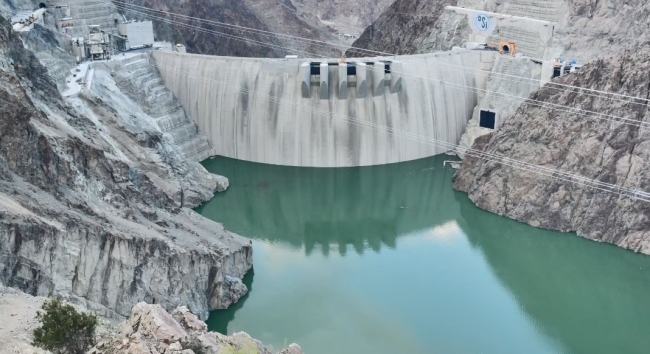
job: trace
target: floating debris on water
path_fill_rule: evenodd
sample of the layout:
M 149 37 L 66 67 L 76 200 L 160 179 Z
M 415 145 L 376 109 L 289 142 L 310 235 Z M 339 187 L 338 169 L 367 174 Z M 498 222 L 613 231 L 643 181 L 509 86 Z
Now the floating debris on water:
M 443 163 L 443 167 L 446 167 L 448 163 L 449 164 L 451 168 L 456 170 L 460 169 L 462 162 L 462 161 L 449 160 L 445 160 Z

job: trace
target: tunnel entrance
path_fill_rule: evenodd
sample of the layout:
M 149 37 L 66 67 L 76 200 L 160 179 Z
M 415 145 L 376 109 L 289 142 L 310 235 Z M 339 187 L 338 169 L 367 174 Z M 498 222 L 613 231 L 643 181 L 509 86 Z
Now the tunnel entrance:
M 503 45 L 502 48 L 503 53 L 505 54 L 509 54 L 511 50 L 510 49 L 509 45 Z
M 41 2 L 39 5 L 39 8 L 46 8 L 47 7 L 45 3 Z
M 497 113 L 484 110 L 480 110 L 479 122 L 479 126 L 483 128 L 491 129 L 495 129 L 496 121 L 496 114 Z
M 562 74 L 562 67 L 560 66 L 555 66 L 554 69 L 553 73 L 553 77 L 560 77 Z

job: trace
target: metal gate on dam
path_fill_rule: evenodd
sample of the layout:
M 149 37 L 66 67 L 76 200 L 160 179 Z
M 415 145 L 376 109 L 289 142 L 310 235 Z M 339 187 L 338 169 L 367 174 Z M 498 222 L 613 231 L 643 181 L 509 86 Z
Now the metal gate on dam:
M 454 148 L 440 143 L 457 144 L 478 101 L 477 89 L 483 89 L 496 54 L 484 51 L 459 50 L 429 54 L 375 58 L 353 58 L 342 64 L 338 59 L 266 59 L 211 56 L 154 51 L 153 56 L 166 86 L 171 90 L 213 145 L 216 154 L 248 161 L 289 166 L 340 167 L 376 165 L 413 160 L 439 154 Z

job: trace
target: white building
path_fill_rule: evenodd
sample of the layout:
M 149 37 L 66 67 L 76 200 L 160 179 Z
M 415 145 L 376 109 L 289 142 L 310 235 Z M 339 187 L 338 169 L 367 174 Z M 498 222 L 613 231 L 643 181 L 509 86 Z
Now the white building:
M 180 44 L 176 44 L 174 51 L 181 53 L 186 53 L 186 47 L 182 44 L 178 43 Z
M 154 45 L 154 39 L 153 26 L 151 21 L 144 21 L 142 22 L 132 22 L 120 24 L 118 26 L 118 34 L 126 38 L 125 45 L 125 49 L 139 48 Z

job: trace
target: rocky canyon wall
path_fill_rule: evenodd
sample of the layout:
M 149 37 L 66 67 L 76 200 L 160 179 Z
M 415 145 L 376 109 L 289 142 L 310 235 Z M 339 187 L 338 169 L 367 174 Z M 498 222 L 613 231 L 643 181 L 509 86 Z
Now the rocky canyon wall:
M 477 150 L 623 187 L 646 192 L 650 191 L 650 135 L 647 127 L 650 122 L 650 48 L 646 47 L 606 60 L 598 60 L 586 66 L 581 71 L 553 81 L 558 83 L 637 97 L 622 102 L 623 97 L 615 96 L 611 99 L 546 85 L 529 98 L 540 101 L 541 105 L 528 102 L 521 105 L 514 114 L 505 119 L 498 131 L 477 139 L 472 147 Z M 585 238 L 608 243 L 650 255 L 650 203 L 593 188 L 588 188 L 559 179 L 540 175 L 534 171 L 526 171 L 495 162 L 468 156 L 465 160 L 455 182 L 455 188 L 468 192 L 470 198 L 478 207 L 539 227 L 567 232 L 574 231 Z M 596 112 L 587 113 L 573 109 L 552 109 L 544 102 Z M 612 117 L 624 117 L 625 122 Z
M 445 0 L 433 1 L 411 0 L 397 0 L 370 26 L 352 46 L 384 52 L 402 54 L 420 53 L 447 49 L 465 42 L 470 32 L 466 16 L 448 12 L 443 9 L 447 6 L 459 6 L 481 10 L 545 20 L 557 23 L 554 39 L 551 45 L 553 55 L 574 58 L 584 62 L 619 54 L 623 51 L 647 45 L 650 40 L 648 29 L 650 25 L 650 5 L 647 1 L 636 0 L 625 2 L 611 1 L 557 0 L 538 1 L 534 0 L 512 1 L 478 0 Z M 500 32 L 500 36 L 513 41 L 525 42 L 527 35 L 525 25 L 511 28 L 503 28 Z
M 252 266 L 252 251 L 250 242 L 225 230 L 222 225 L 204 219 L 190 209 L 227 186 L 225 180 L 210 174 L 199 164 L 188 160 L 170 137 L 153 124 L 155 120 L 127 95 L 121 91 L 108 69 L 91 68 L 81 93 L 63 99 L 49 73 L 34 54 L 26 49 L 22 38 L 11 31 L 8 22 L 0 18 L 0 160 L 0 283 L 37 295 L 59 294 L 69 301 L 89 308 L 104 316 L 120 318 L 128 316 L 133 305 L 142 300 L 158 303 L 168 309 L 184 304 L 205 319 L 210 309 L 224 308 L 237 301 L 247 290 L 240 279 Z
M 443 11 L 444 6 L 451 5 L 552 21 L 556 23 L 554 35 L 547 48 L 549 55 L 593 63 L 566 77 L 553 79 L 560 83 L 638 97 L 630 103 L 601 98 L 586 91 L 572 91 L 560 86 L 544 86 L 528 98 L 540 101 L 542 105 L 528 101 L 518 108 L 519 102 L 506 108 L 500 116 L 497 131 L 477 139 L 472 148 L 489 153 L 642 191 L 648 191 L 647 167 L 643 164 L 647 159 L 647 105 L 649 78 L 647 73 L 650 23 L 648 3 L 643 1 L 621 2 L 612 1 L 590 2 L 571 0 L 497 2 L 480 0 L 429 2 L 414 0 L 398 0 L 364 33 L 355 46 L 388 52 L 413 53 L 445 48 L 465 41 L 469 35 L 468 20 Z M 469 156 L 455 182 L 457 188 L 468 192 L 471 199 L 481 208 L 539 227 L 576 233 L 590 239 L 610 243 L 642 253 L 650 253 L 650 240 L 647 203 L 595 189 L 583 188 L 574 184 Z M 511 73 L 522 78 L 501 78 L 495 76 L 488 79 L 487 88 L 501 92 L 512 92 L 531 74 L 526 71 Z M 487 132 L 471 120 L 464 144 L 470 145 L 474 138 Z M 526 32 L 505 28 L 497 31 L 501 38 L 519 41 Z M 483 97 L 480 106 L 512 101 L 489 94 Z M 602 119 L 605 115 L 630 118 L 634 124 L 616 123 Z M 400 16 L 397 7 L 413 14 L 433 14 L 433 19 L 426 16 Z M 518 88 L 516 95 L 526 97 L 531 91 Z M 580 114 L 573 108 L 589 110 L 597 113 Z M 560 110 L 550 108 L 551 104 L 567 108 Z

